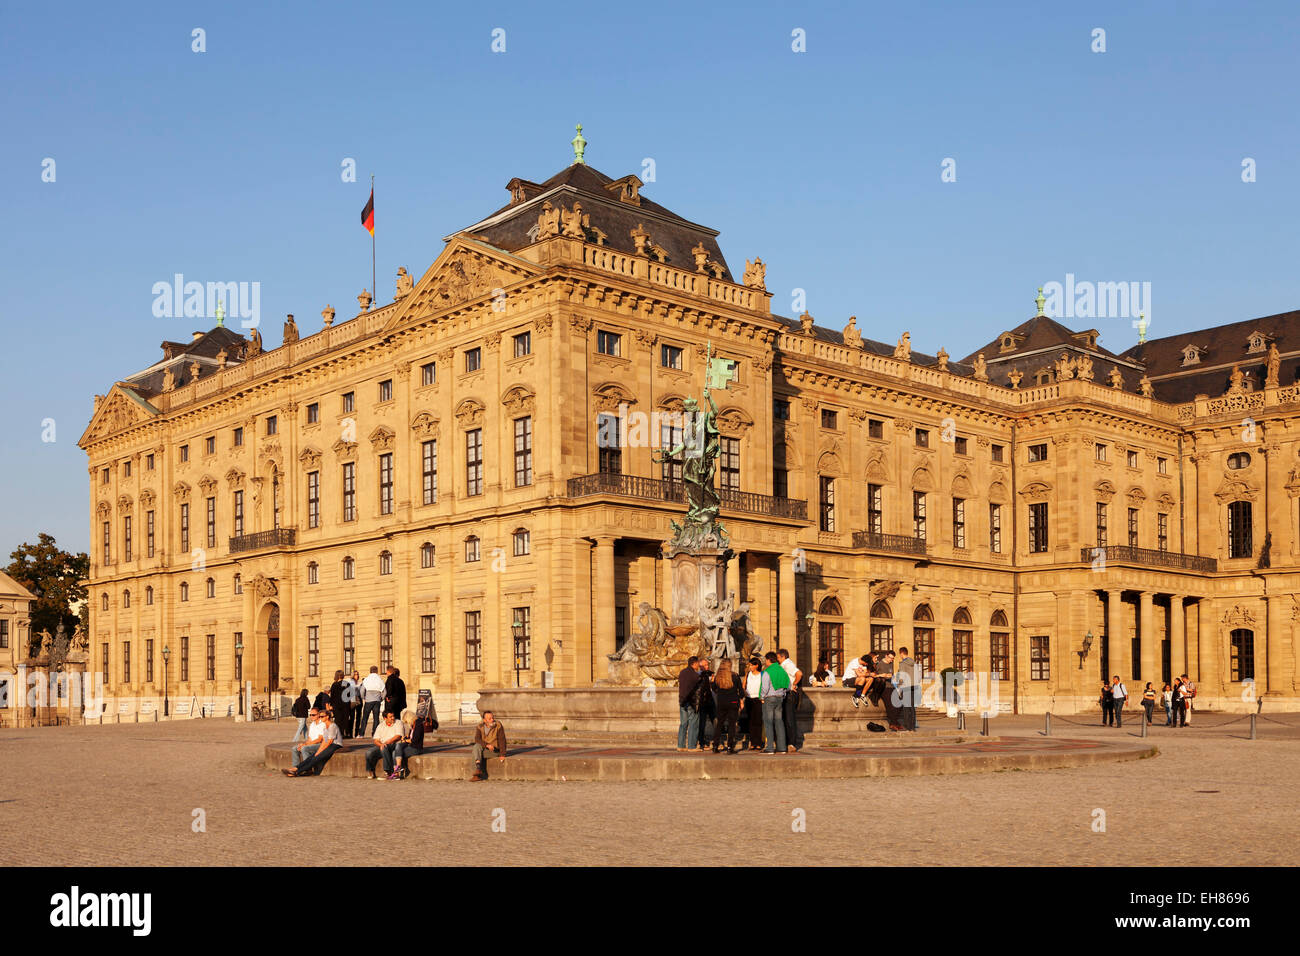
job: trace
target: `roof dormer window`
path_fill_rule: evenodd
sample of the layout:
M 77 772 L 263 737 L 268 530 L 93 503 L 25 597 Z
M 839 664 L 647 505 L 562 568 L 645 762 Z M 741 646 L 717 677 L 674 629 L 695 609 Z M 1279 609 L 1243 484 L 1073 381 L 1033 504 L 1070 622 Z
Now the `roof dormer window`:
M 1251 353 L 1266 351 L 1268 344 L 1268 337 L 1260 331 L 1255 331 L 1249 336 L 1248 343 L 1248 352 Z
M 1198 346 L 1194 345 L 1188 345 L 1183 350 L 1182 366 L 1186 367 L 1200 363 L 1202 349 Z

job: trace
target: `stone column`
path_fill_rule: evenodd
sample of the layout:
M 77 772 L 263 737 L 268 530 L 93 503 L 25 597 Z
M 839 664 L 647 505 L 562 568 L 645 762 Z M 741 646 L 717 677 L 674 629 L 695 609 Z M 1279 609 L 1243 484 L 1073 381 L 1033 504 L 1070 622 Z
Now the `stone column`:
M 1185 672 L 1191 673 L 1188 668 L 1185 641 L 1185 620 L 1184 595 L 1170 595 L 1170 657 L 1171 677 L 1175 678 Z
M 595 620 L 595 639 L 593 643 L 591 667 L 594 679 L 604 676 L 604 664 L 609 654 L 615 653 L 615 587 L 614 536 L 601 535 L 595 538 L 592 593 L 591 602 Z
M 1131 668 L 1129 664 L 1130 648 L 1125 646 L 1128 639 L 1124 629 L 1122 610 L 1122 589 L 1107 589 L 1106 636 L 1108 644 L 1108 656 L 1109 674 L 1103 674 L 1103 678 L 1108 681 L 1111 675 L 1119 674 L 1126 683 L 1131 679 Z
M 780 557 L 779 582 L 779 629 L 775 639 L 766 650 L 774 650 L 778 647 L 797 647 L 797 625 L 798 619 L 796 603 L 797 586 L 793 555 L 782 553 Z
M 1159 649 L 1154 626 L 1153 601 L 1153 591 L 1145 590 L 1139 593 L 1139 618 L 1138 623 L 1140 642 L 1140 682 L 1155 681 L 1158 675 Z M 1127 678 L 1121 673 L 1122 680 Z

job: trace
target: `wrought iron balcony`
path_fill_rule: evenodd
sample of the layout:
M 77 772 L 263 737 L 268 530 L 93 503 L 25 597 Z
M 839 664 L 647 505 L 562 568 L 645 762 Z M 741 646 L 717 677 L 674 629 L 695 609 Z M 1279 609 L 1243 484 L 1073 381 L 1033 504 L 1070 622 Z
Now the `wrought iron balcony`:
M 925 555 L 927 539 L 906 535 L 887 534 L 867 531 L 858 531 L 853 533 L 853 547 L 896 553 Z
M 612 473 L 596 473 L 569 479 L 567 485 L 568 498 L 577 498 L 603 494 L 680 504 L 685 503 L 686 490 L 683 482 Z M 807 501 L 725 489 L 719 492 L 722 510 L 807 521 Z
M 296 529 L 290 528 L 281 528 L 233 537 L 229 539 L 229 553 L 238 553 L 271 548 L 276 548 L 293 546 L 296 541 Z
M 1181 553 L 1124 546 L 1086 547 L 1081 549 L 1081 560 L 1088 562 L 1096 562 L 1100 556 L 1106 563 L 1129 564 L 1163 567 L 1209 573 L 1217 571 L 1217 559 Z

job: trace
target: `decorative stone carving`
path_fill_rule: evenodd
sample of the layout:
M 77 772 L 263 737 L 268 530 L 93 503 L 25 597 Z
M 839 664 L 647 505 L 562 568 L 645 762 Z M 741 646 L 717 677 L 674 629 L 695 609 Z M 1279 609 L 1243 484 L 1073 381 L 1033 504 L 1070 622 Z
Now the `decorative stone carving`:
M 1091 381 L 1094 379 L 1094 367 L 1092 359 L 1085 355 L 1079 358 L 1077 365 L 1077 377 L 1082 380 Z
M 204 475 L 199 482 L 200 487 L 204 495 L 208 496 L 212 495 L 216 488 L 217 484 L 217 480 L 209 475 Z
M 399 267 L 396 278 L 395 293 L 395 301 L 399 300 L 409 294 L 413 289 L 413 279 L 408 273 L 405 267 Z
M 373 448 L 377 451 L 385 451 L 393 448 L 395 434 L 392 429 L 383 426 L 379 426 L 371 432 L 368 438 Z
M 1018 390 L 1024 374 L 1017 368 L 1013 367 L 1008 376 L 1011 388 L 1014 390 Z
M 224 477 L 228 484 L 232 488 L 238 488 L 242 486 L 245 479 L 245 473 L 235 468 L 231 468 Z M 303 455 L 307 454 L 308 449 L 304 449 Z M 319 460 L 319 452 L 316 453 L 317 460 Z M 300 461 L 302 457 L 300 454 Z
M 299 332 L 293 315 L 288 313 L 283 329 L 282 344 L 290 344 L 299 340 Z
M 548 200 L 544 202 L 543 206 L 538 218 L 536 236 L 536 240 L 540 241 L 558 236 L 560 228 L 560 210 L 554 208 Z
M 551 313 L 546 313 L 534 319 L 534 326 L 539 336 L 549 335 L 552 327 L 553 319 Z
M 894 420 L 893 425 L 896 433 L 901 434 L 906 434 L 913 431 L 915 424 L 912 420 L 900 417 Z
M 1103 502 L 1109 502 L 1115 494 L 1116 490 L 1113 484 L 1105 480 L 1101 480 L 1096 483 L 1094 487 L 1094 493 L 1097 499 Z
M 257 327 L 253 327 L 250 332 L 249 340 L 244 351 L 244 358 L 250 359 L 261 354 L 263 350 L 262 340 L 260 332 Z
M 229 357 L 227 350 L 223 347 L 218 353 L 216 357 L 217 364 L 219 368 L 224 370 L 227 366 Z
M 1145 375 L 1143 375 L 1139 382 L 1141 394 L 1146 397 L 1152 397 L 1154 393 L 1153 385 L 1150 379 Z
M 938 370 L 943 371 L 947 371 L 950 357 L 948 352 L 943 348 L 941 347 L 936 355 L 938 366 Z
M 264 599 L 275 598 L 278 594 L 278 587 L 275 581 L 259 571 L 248 583 L 258 597 Z
M 616 412 L 621 404 L 632 405 L 636 403 L 636 397 L 623 386 L 614 382 L 610 382 L 597 387 L 593 393 L 593 404 L 598 412 Z
M 328 328 L 332 325 L 337 311 L 330 305 L 328 303 L 321 313 L 324 327 Z
M 862 337 L 856 325 L 856 316 L 851 316 L 848 323 L 843 331 L 843 339 L 844 345 L 851 348 L 860 349 L 862 346 Z
M 717 420 L 719 431 L 729 437 L 739 437 L 754 424 L 752 418 L 742 409 L 734 405 L 721 411 L 718 416 Z
M 587 334 L 592 327 L 593 321 L 591 318 L 574 313 L 570 319 L 570 327 L 576 332 L 583 335 Z
M 709 254 L 701 242 L 695 247 L 691 249 L 691 253 L 694 259 L 696 273 L 705 273 Z
M 357 296 L 360 312 L 365 313 L 369 311 L 373 298 L 372 294 L 367 290 L 363 288 L 363 292 Z
M 467 429 L 479 427 L 483 424 L 485 406 L 474 398 L 467 398 L 460 403 L 455 410 L 454 415 L 462 429 Z
M 745 286 L 765 291 L 765 265 L 760 258 L 756 257 L 752 264 L 747 258 L 742 282 Z
M 108 518 L 112 512 L 112 506 L 106 501 L 98 501 L 96 508 L 96 515 L 102 520 Z
M 1250 483 L 1240 478 L 1225 475 L 1223 481 L 1215 492 L 1215 496 L 1221 503 L 1226 505 L 1230 501 L 1243 499 L 1254 500 L 1257 495 L 1258 489 Z
M 1122 389 L 1124 383 L 1122 374 L 1117 367 L 1112 367 L 1108 377 L 1111 388 L 1117 390 Z
M 489 352 L 495 352 L 499 350 L 502 335 L 499 331 L 486 334 L 484 341 L 486 347 Z
M 893 357 L 901 361 L 910 362 L 911 355 L 910 336 L 910 332 L 905 331 L 899 339 L 893 354 Z
M 1146 500 L 1146 493 L 1140 488 L 1135 486 L 1130 488 L 1126 495 L 1129 502 L 1133 507 L 1140 507 Z
M 140 495 L 140 501 L 141 507 L 147 510 L 152 507 L 156 499 L 155 492 L 151 489 L 144 489 Z
M 1279 383 L 1280 363 L 1280 353 L 1275 343 L 1270 343 L 1266 365 L 1266 371 L 1265 388 L 1272 388 L 1278 387 Z
M 176 388 L 175 377 L 171 368 L 168 368 L 164 371 L 162 383 L 162 391 L 165 393 L 173 391 Z
M 357 446 L 356 442 L 351 442 L 340 439 L 332 445 L 332 450 L 340 460 L 349 460 L 355 458 Z
M 808 336 L 814 335 L 814 327 L 815 321 L 812 315 L 805 310 L 799 317 L 801 329 L 801 333 Z
M 412 365 L 411 361 L 405 361 L 395 364 L 396 375 L 399 381 L 403 382 L 408 381 Z
M 1075 365 L 1073 361 L 1066 352 L 1062 352 L 1055 365 L 1056 375 L 1057 382 L 1068 380 L 1074 377 L 1074 371 Z
M 1225 394 L 1236 394 L 1243 392 L 1243 382 L 1244 376 L 1239 366 L 1234 363 L 1229 378 L 1229 386 Z
M 630 232 L 630 236 L 634 243 L 634 250 L 636 255 L 645 257 L 647 244 L 650 240 L 650 235 L 644 228 L 643 223 L 638 223 L 635 229 Z
M 572 211 L 567 213 L 561 208 L 561 219 L 563 226 L 560 234 L 569 238 L 586 239 L 583 228 L 585 224 L 584 220 L 590 217 L 583 217 L 582 208 L 580 202 L 575 200 Z
M 1030 502 L 1038 502 L 1048 500 L 1051 492 L 1051 486 L 1041 481 L 1035 481 L 1029 483 L 1020 493 L 1021 497 Z
M 437 436 L 439 429 L 439 420 L 431 413 L 427 411 L 421 411 L 412 418 L 411 425 L 412 430 L 426 437 L 433 437 Z
M 189 367 L 190 379 L 191 383 L 198 380 L 201 369 L 201 365 L 197 360 L 193 360 Z
M 502 397 L 502 404 L 508 411 L 509 417 L 514 418 L 533 414 L 535 406 L 535 394 L 523 385 L 517 385 L 507 390 Z
M 988 382 L 989 378 L 987 370 L 987 363 L 984 358 L 983 353 L 979 353 L 976 358 L 973 364 L 973 377 L 978 381 Z
M 1241 627 L 1253 629 L 1258 625 L 1256 615 L 1250 610 L 1240 604 L 1236 604 L 1231 609 L 1227 610 L 1221 620 L 1221 624 L 1228 630 L 1235 629 Z

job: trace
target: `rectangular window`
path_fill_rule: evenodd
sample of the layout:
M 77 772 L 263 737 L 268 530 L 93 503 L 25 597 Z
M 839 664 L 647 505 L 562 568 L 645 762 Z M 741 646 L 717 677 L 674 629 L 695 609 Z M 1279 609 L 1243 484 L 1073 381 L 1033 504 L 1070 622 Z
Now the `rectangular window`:
M 422 503 L 426 505 L 435 503 L 437 498 L 437 440 L 427 440 L 422 443 Z
M 185 682 L 189 682 L 189 664 L 190 660 L 189 651 L 189 636 L 181 636 L 181 643 L 180 668 L 180 681 Z
M 478 372 L 481 368 L 481 349 L 477 347 L 465 351 L 465 373 Z
M 435 567 L 436 553 L 435 546 L 431 543 L 426 542 L 421 548 L 421 567 L 425 569 Z
M 968 455 L 968 440 L 964 437 L 956 437 L 954 441 L 954 450 L 955 454 L 964 456 Z
M 343 507 L 343 522 L 349 522 L 355 520 L 356 516 L 355 499 L 355 463 L 345 463 L 342 467 Z
M 101 676 L 105 687 L 109 686 L 110 677 L 109 672 L 109 644 L 104 642 L 101 646 L 102 664 Z
M 874 439 L 883 439 L 883 420 L 868 419 L 868 437 Z
M 526 356 L 531 354 L 531 332 L 527 331 L 512 336 L 513 348 L 513 357 L 518 358 Z
M 234 667 L 235 679 L 236 685 L 242 688 L 243 684 L 242 655 L 242 632 L 233 632 L 233 646 L 235 650 Z
M 112 564 L 111 539 L 111 522 L 107 520 L 102 522 L 103 564 L 108 565 Z
M 179 459 L 181 463 L 189 462 L 189 447 L 187 443 L 179 448 Z M 105 471 L 105 475 L 107 475 L 107 468 Z
M 343 414 L 348 414 L 353 412 L 355 408 L 355 393 L 350 391 L 342 395 L 342 410 Z
M 308 425 L 319 423 L 319 403 L 314 402 L 307 405 L 306 414 Z
M 868 484 L 867 515 L 868 519 L 867 528 L 869 533 L 878 535 L 883 533 L 883 489 L 881 485 L 875 484 Z
M 836 429 L 838 421 L 838 414 L 836 410 L 822 408 L 820 413 L 821 427 L 828 429 Z
M 216 678 L 216 636 L 209 633 L 206 637 L 206 680 L 213 682 Z
M 380 515 L 389 515 L 393 514 L 394 498 L 393 459 L 392 452 L 379 455 Z
M 266 434 L 268 436 L 277 434 L 278 417 L 273 415 L 268 417 L 266 420 Z
M 1163 457 L 1157 457 L 1157 468 L 1158 474 L 1167 474 L 1168 464 L 1168 459 Z
M 965 499 L 954 498 L 952 503 L 953 519 L 953 548 L 964 549 L 966 545 L 965 518 Z
M 206 545 L 210 550 L 216 547 L 216 528 L 215 497 L 210 497 L 206 499 Z
M 355 668 L 354 622 L 344 622 L 342 626 L 342 639 L 345 673 L 351 673 Z
M 125 561 L 131 561 L 133 557 L 132 528 L 132 518 L 129 514 L 123 517 L 123 552 Z
M 515 607 L 513 611 L 512 629 L 515 669 L 518 671 L 531 670 L 531 607 Z
M 1107 445 L 1100 443 L 1095 443 L 1095 460 L 1101 462 L 1107 461 Z
M 1046 502 L 1030 504 L 1029 509 L 1029 518 L 1028 525 L 1030 553 L 1046 553 L 1048 549 L 1048 506 Z
M 242 426 L 233 428 L 233 445 L 236 447 L 241 447 L 244 443 L 244 430 Z
M 667 368 L 681 370 L 683 366 L 683 350 L 679 347 L 668 345 L 661 345 L 661 366 Z
M 1127 520 L 1128 545 L 1131 549 L 1139 547 L 1138 534 L 1138 528 L 1139 514 L 1138 509 L 1132 508 L 1128 508 Z
M 1255 676 L 1254 667 L 1253 632 L 1246 629 L 1238 629 L 1231 632 L 1230 639 L 1230 681 L 1237 682 L 1248 680 L 1253 680 Z
M 720 444 L 720 490 L 740 491 L 740 439 L 731 437 L 722 437 Z
M 470 611 L 465 613 L 466 670 L 472 672 L 481 671 L 481 611 Z
M 317 528 L 320 524 L 320 475 L 319 471 L 308 472 L 307 481 L 308 528 Z
M 465 539 L 465 560 L 467 563 L 480 561 L 480 539 L 476 536 L 471 535 Z
M 1158 513 L 1157 518 L 1157 542 L 1159 551 L 1164 552 L 1168 552 L 1168 514 L 1164 513 Z
M 683 428 L 679 425 L 673 425 L 669 419 L 661 419 L 661 476 L 663 480 L 668 481 L 679 482 L 683 480 L 683 459 L 679 456 L 675 457 L 670 453 L 683 444 Z
M 131 680 L 131 642 L 127 641 L 122 644 L 122 656 L 123 684 L 130 684 Z
M 421 672 L 426 673 L 432 673 L 436 671 L 436 648 L 435 625 L 436 617 L 432 615 L 422 615 L 420 619 L 421 647 Z
M 1230 558 L 1247 558 L 1253 555 L 1252 503 L 1248 501 L 1236 501 L 1229 504 L 1228 509 L 1229 554 Z
M 781 498 L 785 498 L 789 496 L 788 487 L 788 471 L 783 462 L 774 463 L 773 472 L 773 496 Z
M 1129 450 L 1127 453 L 1127 468 L 1136 469 L 1139 467 L 1139 453 L 1134 450 Z
M 929 430 L 919 428 L 915 430 L 915 445 L 922 448 L 929 447 L 930 443 L 929 440 L 930 434 Z
M 180 507 L 180 549 L 183 554 L 188 556 L 190 551 L 189 518 L 189 503 L 182 503 Z
M 621 335 L 611 332 L 603 330 L 598 330 L 597 335 L 597 348 L 599 353 L 617 357 L 621 355 Z
M 152 558 L 155 556 L 155 512 L 151 510 L 146 513 L 146 539 L 147 557 Z
M 621 445 L 620 420 L 615 414 L 600 413 L 597 420 L 598 470 L 604 474 L 621 474 Z
M 991 447 L 991 460 L 994 462 L 1003 462 L 1004 458 L 1004 446 L 1000 444 L 993 444 Z
M 154 639 L 146 639 L 145 644 L 145 683 L 151 683 L 154 681 Z
M 1009 634 L 1002 632 L 990 632 L 990 678 L 1001 681 L 1010 680 L 1010 671 Z
M 4 649 L 9 647 L 9 621 L 5 619 L 0 619 L 0 649 Z
M 110 482 L 110 469 L 106 467 L 101 470 L 101 485 L 108 485 Z
M 216 441 L 215 436 L 210 436 L 205 439 L 205 454 L 210 456 L 215 454 L 216 450 Z
M 307 564 L 307 583 L 310 585 L 319 584 L 319 565 L 314 561 Z
M 825 532 L 835 532 L 835 499 L 834 478 L 827 476 L 819 476 L 819 530 Z
M 393 396 L 392 383 L 392 379 L 380 381 L 378 388 L 378 402 L 382 403 L 392 401 Z
M 870 624 L 870 651 L 883 651 L 893 648 L 893 628 L 891 624 L 874 623 Z
M 123 462 L 123 478 L 131 478 L 131 472 L 132 464 L 130 460 Z
M 1046 460 L 1048 456 L 1048 447 L 1046 443 L 1041 443 L 1028 446 L 1028 462 L 1038 462 Z
M 466 490 L 467 496 L 475 496 L 483 494 L 483 446 L 481 429 L 473 429 L 465 432 L 466 442 Z
M 421 386 L 426 387 L 436 384 L 436 362 L 428 362 L 421 365 Z
M 973 632 L 969 630 L 960 630 L 954 629 L 952 633 L 953 647 L 953 668 L 963 674 L 972 672 L 974 668 L 973 641 Z
M 1108 545 L 1108 507 L 1107 503 L 1101 502 L 1096 502 L 1096 547 L 1105 549 Z
M 154 470 L 155 466 L 154 461 L 154 455 L 149 453 L 146 457 L 146 469 L 150 471 Z
M 532 485 L 532 439 L 531 416 L 519 418 L 514 421 L 514 446 L 515 486 L 520 487 Z
M 233 512 L 234 516 L 233 521 L 233 530 L 236 537 L 244 535 L 244 494 L 243 490 L 236 490 L 233 495 Z
M 1001 553 L 1001 536 L 1002 532 L 1001 521 L 1002 505 L 994 503 L 989 505 L 990 538 L 989 543 L 991 553 Z
M 914 627 L 913 638 L 913 644 L 914 658 L 920 666 L 922 677 L 928 679 L 935 673 L 935 632 L 933 628 Z
M 518 529 L 512 534 L 513 548 L 513 552 L 514 556 L 526 556 L 530 554 L 530 532 L 526 529 Z
M 1032 681 L 1046 681 L 1050 679 L 1050 644 L 1048 636 L 1031 636 L 1030 641 L 1030 675 Z
M 621 650 L 626 643 L 627 635 L 627 607 L 620 605 L 616 605 L 615 610 L 615 628 L 616 650 Z
M 385 672 L 393 663 L 393 632 L 391 619 L 379 620 L 380 671 Z
M 913 533 L 915 538 L 924 540 L 927 536 L 926 521 L 926 497 L 925 492 L 913 491 Z
M 319 626 L 313 625 L 307 627 L 308 635 L 307 643 L 308 659 L 307 664 L 309 677 L 319 677 Z
M 774 399 L 773 408 L 774 419 L 778 421 L 787 421 L 790 417 L 790 401 L 783 399 Z

